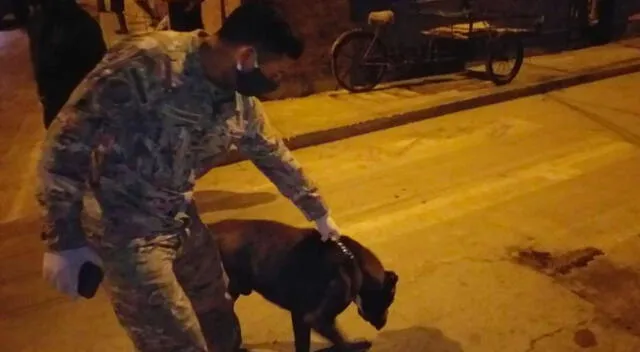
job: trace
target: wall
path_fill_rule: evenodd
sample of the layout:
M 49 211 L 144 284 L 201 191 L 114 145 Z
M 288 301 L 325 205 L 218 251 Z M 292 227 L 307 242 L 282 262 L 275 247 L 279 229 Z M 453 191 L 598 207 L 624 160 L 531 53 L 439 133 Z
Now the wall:
M 225 11 L 227 14 L 240 5 L 240 0 L 205 0 L 203 3 L 203 22 L 205 25 L 205 30 L 212 33 L 219 29 L 222 22 L 223 15 L 221 11 Z M 224 10 L 222 4 L 224 1 Z
M 308 95 L 317 92 L 336 89 L 337 85 L 331 74 L 330 65 L 330 47 L 339 34 L 351 27 L 348 17 L 349 13 L 347 0 L 300 1 L 292 0 L 275 0 L 270 1 L 281 11 L 291 24 L 295 32 L 305 40 L 305 51 L 302 57 L 292 65 L 290 63 L 281 67 L 278 73 L 281 85 L 278 91 L 270 95 L 267 99 L 278 99 Z M 216 31 L 220 25 L 221 11 L 220 0 L 207 0 L 204 4 L 204 19 L 206 30 L 211 33 Z M 239 5 L 241 0 L 225 0 L 225 7 L 228 14 Z
M 292 65 L 283 66 L 279 71 L 281 88 L 268 98 L 276 99 L 309 95 L 316 92 L 336 89 L 337 85 L 331 74 L 330 61 L 330 48 L 337 37 L 344 31 L 352 28 L 349 18 L 349 6 L 347 0 L 325 0 L 319 1 L 301 0 L 273 0 L 274 5 L 279 8 L 291 24 L 295 33 L 303 38 L 305 45 L 304 55 Z

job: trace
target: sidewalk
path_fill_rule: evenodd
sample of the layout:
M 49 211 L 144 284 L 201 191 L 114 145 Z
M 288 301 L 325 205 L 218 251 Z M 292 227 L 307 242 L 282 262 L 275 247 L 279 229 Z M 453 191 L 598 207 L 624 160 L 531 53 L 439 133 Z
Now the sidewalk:
M 319 94 L 304 98 L 265 102 L 272 123 L 293 149 L 337 140 L 357 135 L 459 111 L 563 88 L 640 70 L 640 39 L 630 39 L 618 43 L 561 53 L 527 58 L 518 77 L 509 85 L 498 87 L 489 82 L 460 75 L 445 76 L 446 82 L 430 83 L 436 80 L 442 80 L 442 76 L 400 84 L 366 93 L 352 94 L 345 91 L 337 91 Z

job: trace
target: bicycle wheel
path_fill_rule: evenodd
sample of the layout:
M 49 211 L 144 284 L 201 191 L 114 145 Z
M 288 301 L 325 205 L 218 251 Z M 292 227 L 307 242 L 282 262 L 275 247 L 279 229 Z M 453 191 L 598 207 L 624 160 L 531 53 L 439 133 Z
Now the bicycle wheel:
M 524 50 L 522 42 L 519 38 L 512 36 L 499 36 L 490 39 L 488 45 L 488 55 L 486 65 L 486 70 L 492 82 L 496 85 L 504 85 L 513 81 L 519 72 L 523 63 L 524 57 Z
M 332 59 L 331 63 L 333 75 L 341 87 L 351 92 L 362 92 L 371 90 L 381 81 L 389 64 L 388 62 L 386 49 L 373 33 L 365 31 L 360 29 L 356 29 L 342 34 L 334 43 L 332 50 Z

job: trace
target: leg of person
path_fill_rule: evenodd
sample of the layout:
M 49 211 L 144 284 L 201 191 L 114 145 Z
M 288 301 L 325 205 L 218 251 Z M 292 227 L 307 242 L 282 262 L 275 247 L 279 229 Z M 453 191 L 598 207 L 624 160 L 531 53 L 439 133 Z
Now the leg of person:
M 187 13 L 187 19 L 188 23 L 189 31 L 199 30 L 200 29 L 204 29 L 204 25 L 202 17 L 202 4 L 200 3 L 193 6 Z
M 185 25 L 185 5 L 180 2 L 168 2 L 168 13 L 170 25 L 171 30 L 176 31 L 184 31 Z
M 59 109 L 60 111 L 59 107 L 55 107 L 51 104 L 48 103 L 46 98 L 42 98 L 43 116 L 43 122 L 45 129 L 48 129 L 57 116 Z
M 201 8 L 201 4 L 195 5 L 192 9 L 188 2 L 169 2 L 168 8 L 171 30 L 177 31 L 188 32 L 204 28 L 202 20 Z
M 189 299 L 180 285 L 173 271 L 173 263 L 181 245 L 181 235 L 158 235 L 151 238 L 142 238 L 131 241 L 128 245 L 120 245 L 108 248 L 104 246 L 99 249 L 100 254 L 104 261 L 106 283 L 105 287 L 114 308 L 117 318 L 132 340 L 136 349 L 141 352 L 208 352 L 198 320 Z
M 47 130 L 51 124 L 54 120 L 66 102 L 70 94 L 65 94 L 63 87 L 51 87 L 41 98 L 42 105 L 43 109 L 43 120 L 44 126 Z
M 27 24 L 29 18 L 30 12 L 29 3 L 25 0 L 12 0 L 10 1 L 12 9 L 18 25 L 23 26 Z
M 148 1 L 149 0 L 135 0 L 136 5 L 144 11 L 151 19 L 152 26 L 153 26 L 157 25 L 160 21 L 160 17 L 159 16 L 156 12 L 150 5 Z
M 116 13 L 116 15 L 119 25 L 119 29 L 116 30 L 116 34 L 122 34 L 120 35 L 129 34 L 129 31 L 127 23 L 126 18 L 123 12 L 118 12 L 120 13 Z
M 83 77 L 84 76 L 82 72 L 74 72 L 65 68 L 61 68 L 60 71 L 66 73 L 63 75 L 57 75 L 49 77 L 47 82 L 44 87 L 46 87 L 42 100 L 44 111 L 44 124 L 47 129 L 67 102 L 70 96 Z M 74 66 L 80 67 L 83 63 L 77 62 Z
M 174 269 L 177 277 L 189 298 L 195 310 L 210 351 L 215 352 L 226 352 L 238 350 L 242 343 L 240 327 L 237 317 L 234 312 L 232 299 L 226 296 L 226 279 L 224 275 L 219 249 L 210 232 L 200 219 L 194 205 L 188 212 L 190 219 L 189 231 L 183 245 L 183 250 L 174 263 Z
M 116 15 L 120 29 L 116 30 L 116 34 L 128 34 L 129 32 L 128 26 L 126 21 L 125 12 L 125 5 L 124 0 L 111 0 L 110 11 Z

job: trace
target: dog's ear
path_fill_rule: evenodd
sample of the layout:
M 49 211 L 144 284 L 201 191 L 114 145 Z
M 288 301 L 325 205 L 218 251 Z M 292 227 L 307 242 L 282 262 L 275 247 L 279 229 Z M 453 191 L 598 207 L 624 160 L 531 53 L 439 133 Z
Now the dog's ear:
M 385 286 L 395 286 L 397 283 L 399 279 L 398 275 L 395 272 L 391 271 L 385 271 Z

